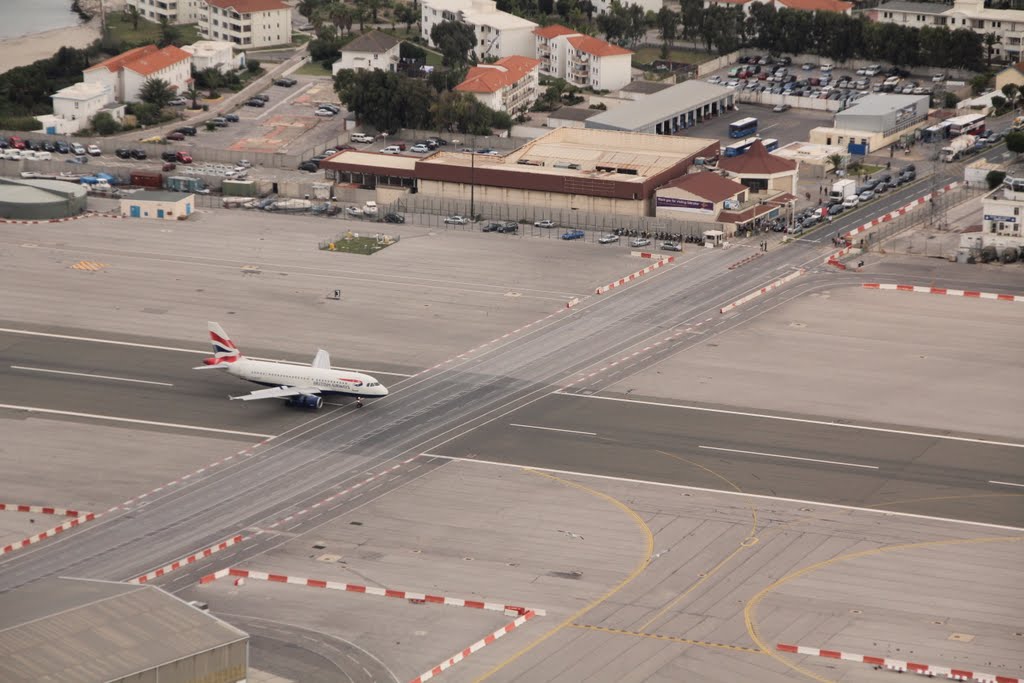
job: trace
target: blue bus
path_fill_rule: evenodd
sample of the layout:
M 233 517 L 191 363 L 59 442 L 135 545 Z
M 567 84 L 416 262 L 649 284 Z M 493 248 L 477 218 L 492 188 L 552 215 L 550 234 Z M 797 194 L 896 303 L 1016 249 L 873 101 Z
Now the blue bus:
M 743 138 L 751 136 L 757 132 L 758 126 L 758 119 L 750 117 L 729 124 L 729 138 Z
M 778 140 L 770 138 L 768 139 L 762 139 L 762 143 L 766 150 L 766 151 L 771 152 L 777 150 L 779 145 Z
M 726 148 L 724 153 L 726 157 L 734 157 L 739 156 L 748 151 L 753 144 L 760 139 L 756 137 L 751 137 L 724 147 Z
M 948 120 L 927 128 L 921 131 L 921 142 L 928 143 L 938 142 L 949 138 L 952 125 L 952 123 Z

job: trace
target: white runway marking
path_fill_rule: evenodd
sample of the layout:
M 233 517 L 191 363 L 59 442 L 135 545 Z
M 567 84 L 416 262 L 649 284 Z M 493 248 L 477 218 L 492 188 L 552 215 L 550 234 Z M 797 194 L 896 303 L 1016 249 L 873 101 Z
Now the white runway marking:
M 591 436 L 596 436 L 596 433 L 592 432 L 579 431 L 575 430 L 564 429 L 522 424 L 510 423 L 510 426 L 524 428 L 542 430 L 560 432 L 577 434 Z
M 274 435 L 247 432 L 180 424 L 128 418 L 51 409 L 28 406 L 23 406 L 7 404 L 0 404 L 0 409 L 4 409 L 34 413 L 72 416 L 93 419 L 156 426 L 195 431 L 200 431 L 254 437 L 274 438 Z
M 740 454 L 757 455 L 766 457 L 787 459 L 836 465 L 850 467 L 870 469 L 878 470 L 880 467 L 867 465 L 837 461 L 808 458 L 752 451 L 742 450 L 700 445 L 699 449 L 736 453 Z
M 174 387 L 172 383 L 152 381 L 95 374 L 74 372 L 24 366 L 12 365 L 11 369 L 55 374 L 94 378 L 135 383 L 148 384 L 161 386 Z
M 1008 486 L 1015 487 L 1019 487 L 1024 488 L 1024 484 L 1018 483 L 1007 482 L 990 480 L 988 483 L 996 485 Z
M 1024 448 L 1024 443 L 1005 442 L 924 432 L 877 427 L 784 416 L 696 406 L 663 402 L 629 399 L 609 396 L 589 395 L 560 391 L 556 391 L 552 394 L 573 398 L 623 402 L 641 405 L 707 412 L 818 425 L 844 429 L 851 429 L 955 441 L 1016 448 Z
M 453 461 L 549 472 L 555 474 L 565 475 L 635 484 L 657 486 L 689 491 L 694 491 L 765 500 L 778 501 L 875 514 L 937 521 L 1021 532 L 1024 528 L 1011 526 L 902 512 L 875 508 L 868 508 L 801 499 L 797 499 L 761 494 L 742 493 L 730 490 L 699 487 L 646 480 L 595 474 L 583 472 L 514 464 L 501 462 L 451 456 L 425 452 L 421 456 L 443 459 Z

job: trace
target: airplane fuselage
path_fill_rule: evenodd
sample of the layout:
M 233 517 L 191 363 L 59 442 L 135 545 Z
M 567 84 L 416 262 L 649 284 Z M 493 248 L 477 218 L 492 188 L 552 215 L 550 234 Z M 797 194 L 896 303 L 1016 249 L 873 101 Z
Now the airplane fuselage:
M 236 361 L 226 364 L 228 373 L 245 380 L 267 386 L 293 386 L 316 387 L 324 394 L 343 394 L 364 397 L 380 397 L 388 395 L 388 390 L 372 376 L 352 371 L 321 368 L 268 361 L 260 361 L 242 357 Z

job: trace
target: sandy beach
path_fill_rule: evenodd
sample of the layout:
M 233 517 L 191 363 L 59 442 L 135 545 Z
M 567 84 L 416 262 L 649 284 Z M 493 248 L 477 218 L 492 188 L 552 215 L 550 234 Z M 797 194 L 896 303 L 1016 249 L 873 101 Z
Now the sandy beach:
M 97 15 L 87 23 L 74 27 L 57 29 L 8 39 L 0 40 L 0 73 L 5 72 L 15 67 L 26 65 L 51 56 L 63 46 L 78 48 L 84 48 L 100 37 L 100 20 Z M 108 15 L 112 12 L 119 11 L 123 6 L 123 0 L 106 0 L 104 4 Z M 98 1 L 85 0 L 82 4 L 89 10 L 98 10 Z

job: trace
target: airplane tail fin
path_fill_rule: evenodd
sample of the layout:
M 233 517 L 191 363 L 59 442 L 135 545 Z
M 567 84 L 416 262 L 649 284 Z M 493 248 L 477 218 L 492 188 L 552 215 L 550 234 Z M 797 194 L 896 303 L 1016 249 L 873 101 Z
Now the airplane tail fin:
M 221 326 L 215 322 L 208 322 L 209 334 L 214 353 L 214 357 L 203 360 L 206 366 L 216 366 L 225 363 L 229 363 L 237 361 L 242 355 Z

